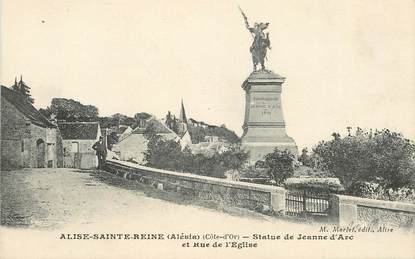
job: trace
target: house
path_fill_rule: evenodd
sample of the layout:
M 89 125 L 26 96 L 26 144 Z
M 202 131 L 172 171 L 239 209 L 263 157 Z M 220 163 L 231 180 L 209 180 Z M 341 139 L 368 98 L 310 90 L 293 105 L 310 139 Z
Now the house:
M 193 154 L 202 154 L 206 156 L 211 156 L 215 153 L 221 153 L 225 152 L 229 149 L 230 145 L 229 143 L 223 140 L 217 136 L 211 136 L 209 135 L 204 137 L 204 142 L 198 142 L 200 143 L 190 145 L 190 148 Z
M 116 132 L 118 138 L 118 142 L 119 141 L 125 138 L 131 134 L 133 130 L 130 126 L 124 125 L 119 125 L 119 126 Z
M 182 150 L 184 150 L 186 147 L 191 148 L 192 144 L 191 136 L 188 130 L 186 130 L 183 134 L 178 136 L 178 140 L 180 144 Z
M 192 118 L 191 118 L 189 119 L 188 120 L 188 124 L 195 127 L 200 126 L 200 123 Z
M 192 144 L 190 147 L 192 153 L 195 154 L 201 154 L 205 156 L 209 157 L 214 155 L 214 153 L 218 153 L 220 154 L 229 150 L 230 145 L 228 143 L 222 142 L 201 142 L 196 144 Z
M 200 125 L 201 127 L 205 129 L 208 128 L 209 125 L 202 121 L 201 120 Z
M 188 123 L 189 123 L 187 118 L 186 113 L 183 102 L 183 100 L 182 99 L 180 109 L 179 118 L 176 119 L 176 117 L 171 115 L 170 110 L 164 119 L 164 123 L 167 127 L 178 135 L 178 140 L 180 144 L 183 151 L 186 147 L 190 147 L 192 145 L 192 141 L 190 133 L 188 129 Z
M 205 142 L 219 142 L 221 141 L 219 137 L 217 136 L 205 136 Z
M 214 129 L 219 127 L 217 126 L 208 124 L 202 121 L 198 121 L 192 118 L 191 117 L 188 121 L 188 124 L 194 127 L 200 127 L 204 129 Z
M 1 88 L 1 170 L 11 170 L 21 168 L 61 167 L 63 163 L 62 141 L 60 133 L 56 125 L 51 122 L 36 109 L 29 101 L 27 97 L 16 91 L 2 85 Z M 14 86 L 25 85 L 21 78 L 19 83 L 16 82 Z
M 98 122 L 58 122 L 58 126 L 63 140 L 64 167 L 88 169 L 97 167 L 98 163 L 96 155 L 95 150 L 92 149 L 93 144 L 98 141 L 101 135 L 101 130 L 100 126 Z
M 183 102 L 183 99 L 181 102 L 180 113 L 179 118 L 177 118 L 168 111 L 168 112 L 164 120 L 165 125 L 180 136 L 183 136 L 186 132 L 188 128 L 188 122 Z
M 188 121 L 185 110 L 183 102 L 183 100 L 182 99 L 181 104 L 179 119 L 178 127 L 178 131 L 177 133 L 179 137 L 179 141 L 182 149 L 183 150 L 187 147 L 191 148 L 189 147 L 192 145 L 192 141 L 190 133 L 188 129 Z
M 161 136 L 166 140 L 178 140 L 177 134 L 167 127 L 163 122 L 158 120 L 154 118 L 150 118 L 152 119 L 147 120 L 145 126 L 135 128 L 130 135 L 123 139 L 113 146 L 113 151 L 119 156 L 120 160 L 129 161 L 135 161 L 136 163 L 145 164 L 144 154 L 147 149 L 147 145 L 148 141 L 144 135 L 147 127 L 151 127 L 154 131 L 154 133 Z

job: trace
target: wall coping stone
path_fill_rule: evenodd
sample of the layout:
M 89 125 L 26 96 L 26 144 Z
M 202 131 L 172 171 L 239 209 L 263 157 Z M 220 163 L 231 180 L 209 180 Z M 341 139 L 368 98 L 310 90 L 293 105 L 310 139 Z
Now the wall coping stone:
M 136 164 L 130 162 L 122 161 L 111 159 L 107 159 L 107 163 L 111 164 L 120 165 L 124 167 L 128 167 L 152 172 L 161 174 L 167 176 L 174 176 L 174 177 L 186 180 L 211 184 L 231 187 L 258 191 L 267 192 L 272 192 L 285 193 L 286 191 L 284 188 L 276 186 L 263 185 L 252 183 L 242 182 L 210 177 L 206 176 L 197 175 L 183 172 L 183 173 L 148 167 Z
M 415 204 L 399 202 L 392 201 L 378 200 L 366 198 L 362 198 L 350 196 L 342 195 L 337 195 L 333 194 L 333 196 L 337 197 L 339 201 L 339 203 L 356 205 L 357 206 L 362 206 L 367 207 L 384 209 L 402 211 L 411 213 L 415 213 Z

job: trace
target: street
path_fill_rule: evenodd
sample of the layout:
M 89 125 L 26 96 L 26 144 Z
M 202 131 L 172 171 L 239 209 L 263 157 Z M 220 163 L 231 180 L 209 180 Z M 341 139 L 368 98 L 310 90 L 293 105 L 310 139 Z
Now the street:
M 201 204 L 206 206 L 189 207 L 189 204 L 197 205 L 202 203 L 184 197 L 177 193 L 165 192 L 146 185 L 140 184 L 120 178 L 106 172 L 93 170 L 87 171 L 64 168 L 60 169 L 27 169 L 16 171 L 8 171 L 2 172 L 2 206 L 1 215 L 2 225 L 54 229 L 63 227 L 69 224 L 97 224 L 110 217 L 122 219 L 135 217 L 141 219 L 185 215 L 202 218 L 217 216 L 221 222 L 233 214 L 238 216 L 245 215 L 252 219 L 265 219 L 262 215 L 242 209 L 232 208 L 225 208 L 229 213 L 223 213 L 210 209 L 214 205 L 207 202 Z
M 309 235 L 319 234 L 320 225 L 302 224 L 259 214 L 242 209 L 232 208 L 211 203 L 186 199 L 178 193 L 161 191 L 153 187 L 140 184 L 114 176 L 106 172 L 63 169 L 30 169 L 2 172 L 1 182 L 2 189 L 0 250 L 3 258 L 132 258 L 136 255 L 141 258 L 253 258 L 259 254 L 264 258 L 274 258 L 278 254 L 285 254 L 297 258 L 319 258 L 323 256 L 333 258 L 331 251 L 342 249 L 349 251 L 347 256 L 354 257 L 364 254 L 372 258 L 398 258 L 411 252 L 414 239 L 414 235 L 396 234 L 356 235 L 352 241 L 345 241 L 253 240 L 254 235 L 266 236 Z M 188 239 L 180 239 L 181 236 L 188 237 L 206 234 L 213 236 L 227 235 L 231 237 L 237 235 L 251 237 L 246 239 L 232 240 L 197 240 L 197 246 Z M 113 235 L 137 234 L 140 238 L 135 240 L 118 239 L 112 240 L 104 239 L 87 241 L 81 238 L 85 234 L 106 237 Z M 238 241 L 233 246 L 230 242 L 228 248 L 212 248 L 213 241 L 225 242 Z M 141 239 L 158 235 L 178 237 L 173 239 Z M 400 241 L 398 246 L 394 246 L 389 243 L 392 238 Z M 361 243 L 365 242 L 364 251 Z

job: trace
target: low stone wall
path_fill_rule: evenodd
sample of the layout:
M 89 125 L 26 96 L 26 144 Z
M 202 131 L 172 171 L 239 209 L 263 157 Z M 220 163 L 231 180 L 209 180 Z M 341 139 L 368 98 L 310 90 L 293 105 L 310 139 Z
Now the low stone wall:
M 262 185 L 242 182 L 238 182 L 186 173 L 181 173 L 158 169 L 151 168 L 124 161 L 111 160 L 107 160 L 106 171 L 110 172 L 128 179 L 144 183 L 151 184 L 160 189 L 175 191 L 202 199 L 209 200 L 233 206 L 240 207 L 263 212 L 268 211 L 274 211 L 282 214 L 285 213 L 285 189 L 280 187 Z
M 263 212 L 276 212 L 281 215 L 285 215 L 286 207 L 286 190 L 280 187 L 228 180 L 196 175 L 187 173 L 182 173 L 146 167 L 129 162 L 114 160 L 107 160 L 106 171 L 110 172 L 124 178 L 152 185 L 163 190 L 179 192 L 186 196 L 190 196 L 206 200 L 211 200 L 216 202 Z M 359 224 L 366 226 L 380 226 L 402 228 L 415 228 L 415 204 L 368 199 L 341 195 L 330 195 L 328 220 L 336 224 L 343 226 L 347 226 Z
M 415 228 L 415 205 L 407 203 L 378 200 L 361 198 L 341 195 L 331 195 L 330 204 L 331 202 L 331 208 L 330 215 L 333 220 L 340 225 L 351 225 L 358 224 L 389 227 L 404 228 Z

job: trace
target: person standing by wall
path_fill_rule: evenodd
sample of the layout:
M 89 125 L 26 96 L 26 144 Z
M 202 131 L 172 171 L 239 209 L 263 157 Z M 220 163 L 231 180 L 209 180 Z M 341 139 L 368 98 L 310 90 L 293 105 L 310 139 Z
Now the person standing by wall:
M 99 139 L 92 147 L 96 152 L 96 154 L 98 158 L 98 169 L 102 169 L 106 162 L 106 158 L 107 152 L 105 144 L 103 140 L 103 139 L 102 135 Z

